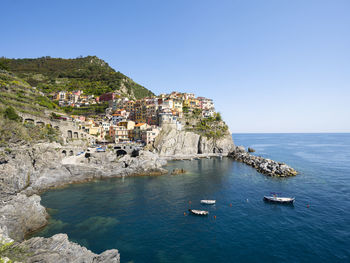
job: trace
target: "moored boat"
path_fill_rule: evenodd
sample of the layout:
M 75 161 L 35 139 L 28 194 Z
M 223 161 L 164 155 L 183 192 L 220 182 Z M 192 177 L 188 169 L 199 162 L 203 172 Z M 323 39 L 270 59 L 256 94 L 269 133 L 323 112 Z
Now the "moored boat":
M 277 203 L 292 204 L 294 203 L 295 199 L 296 198 L 288 197 L 278 197 L 275 195 L 271 196 L 264 196 L 264 201 Z
M 216 200 L 201 200 L 201 202 L 200 200 L 201 204 L 206 204 L 211 205 L 216 203 Z
M 189 213 L 190 211 L 191 213 L 196 215 L 200 215 L 204 216 L 209 214 L 209 212 L 204 210 L 201 210 L 189 209 Z

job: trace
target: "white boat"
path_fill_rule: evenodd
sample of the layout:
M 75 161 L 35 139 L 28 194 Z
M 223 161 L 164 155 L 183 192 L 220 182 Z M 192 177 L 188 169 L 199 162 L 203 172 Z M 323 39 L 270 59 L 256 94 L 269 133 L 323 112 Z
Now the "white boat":
M 211 205 L 216 203 L 216 200 L 202 200 L 200 201 L 202 205 L 203 204 Z
M 204 216 L 209 214 L 209 212 L 204 210 L 201 210 L 189 209 L 190 212 L 196 215 L 200 215 Z
M 292 204 L 295 200 L 295 198 L 287 197 L 278 197 L 275 195 L 273 196 L 264 196 L 264 200 L 270 202 L 279 203 Z

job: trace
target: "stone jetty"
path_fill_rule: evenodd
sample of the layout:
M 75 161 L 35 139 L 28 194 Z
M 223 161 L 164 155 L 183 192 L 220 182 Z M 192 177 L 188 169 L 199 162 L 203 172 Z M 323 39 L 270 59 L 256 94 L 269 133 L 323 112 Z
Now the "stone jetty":
M 265 158 L 259 156 L 255 156 L 248 153 L 243 146 L 236 146 L 234 151 L 229 154 L 229 158 L 230 157 L 237 161 L 242 162 L 253 167 L 259 172 L 268 176 L 279 177 L 287 177 L 294 176 L 298 174 L 298 172 L 286 164 L 284 163 L 278 162 Z

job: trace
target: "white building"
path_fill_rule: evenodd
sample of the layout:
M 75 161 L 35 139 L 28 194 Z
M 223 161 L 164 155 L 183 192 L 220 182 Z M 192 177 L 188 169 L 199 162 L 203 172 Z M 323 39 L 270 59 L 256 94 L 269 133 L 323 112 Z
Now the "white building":
M 152 128 L 148 128 L 148 129 L 141 132 L 142 140 L 144 142 L 147 144 L 149 144 L 153 143 L 155 139 L 159 133 L 161 129 L 161 128 L 154 126 Z

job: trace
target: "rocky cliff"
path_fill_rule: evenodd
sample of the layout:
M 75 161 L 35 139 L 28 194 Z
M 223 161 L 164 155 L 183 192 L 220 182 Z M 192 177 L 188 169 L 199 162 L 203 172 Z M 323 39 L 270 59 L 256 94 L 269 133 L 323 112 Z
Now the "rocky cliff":
M 193 132 L 183 131 L 179 131 L 173 128 L 165 127 L 156 138 L 153 146 L 154 150 L 162 156 L 192 155 L 203 154 L 219 153 L 226 154 L 233 151 L 234 145 L 232 137 L 229 131 L 222 137 L 218 139 L 210 138 L 205 137 L 200 135 Z
M 0 159 L 0 240 L 12 239 L 16 241 L 16 247 L 26 247 L 28 252 L 23 262 L 119 262 L 119 254 L 117 250 L 108 251 L 98 255 L 76 244 L 69 242 L 66 235 L 57 235 L 51 238 L 33 238 L 22 243 L 25 235 L 47 224 L 47 214 L 45 209 L 40 203 L 41 198 L 37 194 L 46 189 L 72 183 L 104 178 L 132 175 L 155 174 L 161 174 L 166 172 L 161 167 L 167 163 L 156 154 L 141 151 L 138 157 L 123 156 L 118 158 L 114 152 L 96 153 L 91 152 L 87 158 L 84 154 L 65 157 L 61 152 L 68 151 L 59 144 L 53 143 L 43 143 L 32 146 L 20 146 L 5 155 L 2 151 Z

